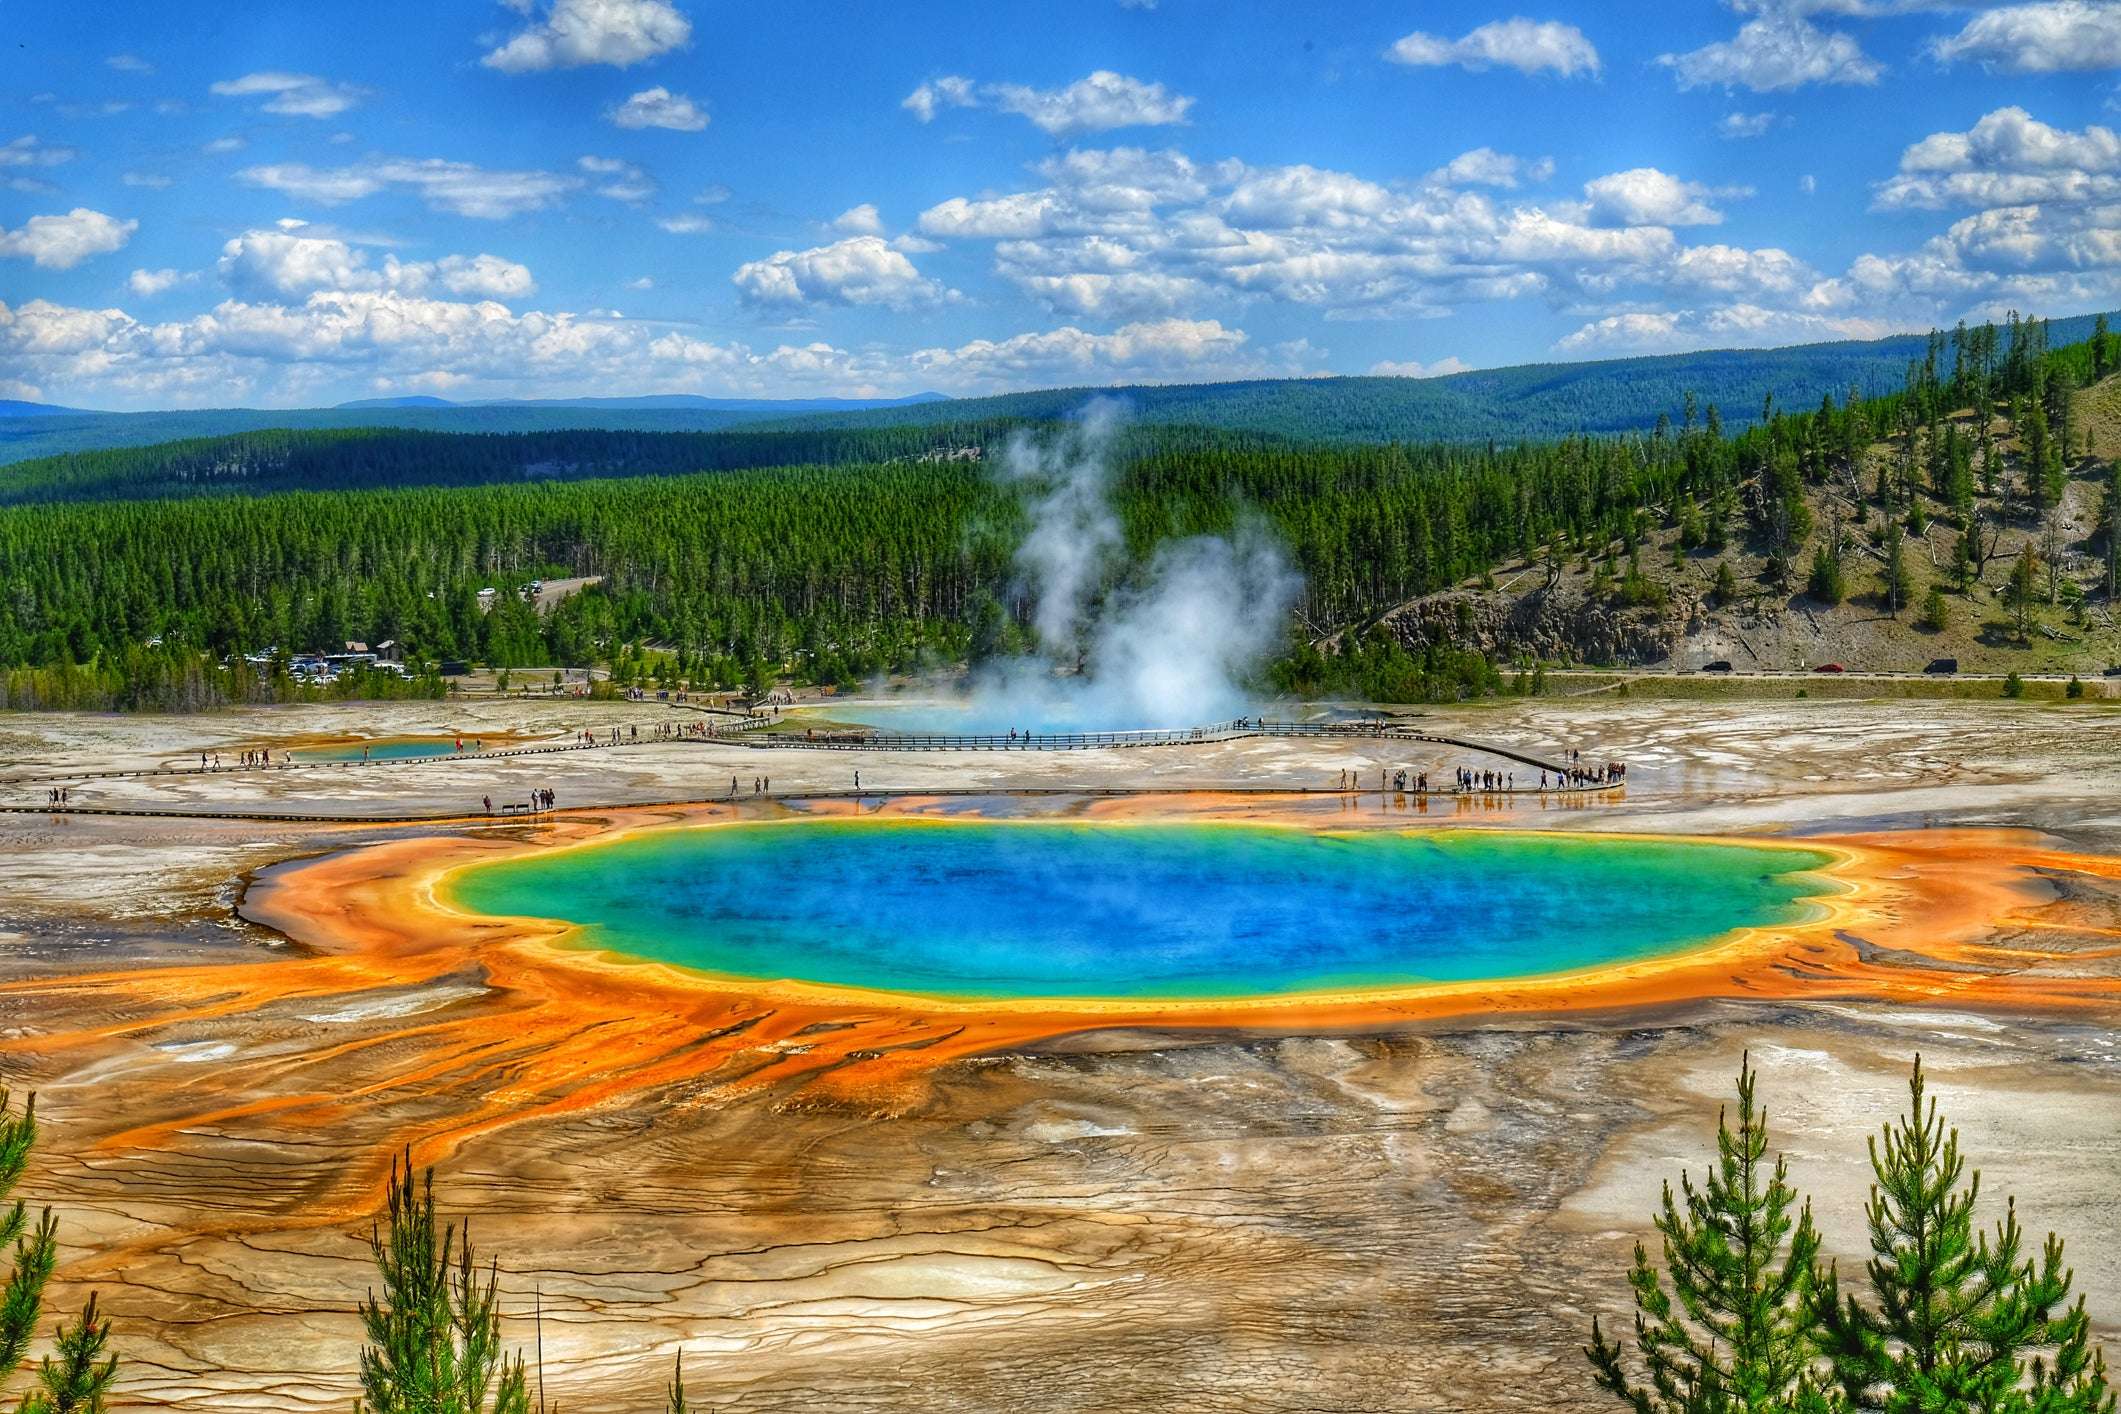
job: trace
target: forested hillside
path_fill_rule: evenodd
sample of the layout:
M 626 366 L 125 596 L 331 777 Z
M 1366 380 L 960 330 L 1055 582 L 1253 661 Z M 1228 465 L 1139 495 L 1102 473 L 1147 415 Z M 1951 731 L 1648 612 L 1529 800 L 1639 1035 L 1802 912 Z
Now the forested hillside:
M 299 430 L 275 429 L 129 448 L 62 454 L 0 469 L 0 504 L 48 501 L 181 498 L 201 495 L 479 485 L 681 473 L 815 463 L 878 462 L 917 457 L 933 447 L 997 443 L 1013 425 L 992 423 L 969 427 L 854 429 L 712 434 L 569 429 L 529 433 L 458 434 L 388 428 Z
M 0 404 L 0 465 L 66 453 L 137 446 L 271 429 L 401 428 L 452 433 L 511 433 L 590 428 L 617 431 L 671 433 L 713 431 L 818 411 L 847 400 L 756 400 L 637 397 L 633 398 L 541 400 L 462 404 L 424 397 L 364 400 L 318 409 L 215 409 L 112 413 L 30 404 Z M 906 400 L 865 400 L 891 405 Z
M 976 462 L 897 459 L 605 479 L 504 479 L 508 484 L 78 502 L 0 508 L 0 655 L 8 701 L 146 705 L 233 654 L 334 648 L 348 638 L 405 643 L 416 659 L 463 658 L 507 665 L 597 662 L 699 684 L 762 685 L 783 674 L 828 682 L 957 661 L 1020 641 L 1028 607 L 1013 596 L 1010 560 L 1021 515 L 1015 497 Z M 1342 680 L 1379 699 L 1423 695 L 1488 672 L 1445 641 L 1417 661 L 1365 629 L 1384 609 L 1480 576 L 1504 559 L 1592 563 L 1615 603 L 1658 592 L 1642 549 L 1677 535 L 1688 552 L 1742 563 L 1755 593 L 1790 594 L 1845 560 L 1857 535 L 1891 544 L 1895 525 L 1929 516 L 1954 519 L 1973 555 L 1992 556 L 2001 527 L 2025 540 L 2070 482 L 2097 472 L 2069 419 L 2072 393 L 2121 365 L 2121 339 L 2046 351 L 2039 324 L 1937 341 L 1893 394 L 1782 411 L 1734 431 L 1707 405 L 1639 436 L 1574 438 L 1517 446 L 1302 444 L 1154 432 L 1122 447 L 1116 497 L 1135 565 L 1158 540 L 1264 519 L 1296 558 L 1307 584 L 1282 681 L 1309 689 Z M 305 478 L 351 449 L 358 476 L 397 477 L 403 439 L 290 436 L 280 475 Z M 527 579 L 596 575 L 603 581 L 542 616 L 513 592 Z M 2094 537 L 2107 577 L 2072 571 L 2076 595 L 2112 595 L 2116 500 L 2108 496 Z M 430 451 L 480 481 L 503 439 L 439 440 Z M 2060 548 L 2030 563 L 2051 606 L 2063 598 Z M 1870 508 L 1821 525 L 1822 493 Z

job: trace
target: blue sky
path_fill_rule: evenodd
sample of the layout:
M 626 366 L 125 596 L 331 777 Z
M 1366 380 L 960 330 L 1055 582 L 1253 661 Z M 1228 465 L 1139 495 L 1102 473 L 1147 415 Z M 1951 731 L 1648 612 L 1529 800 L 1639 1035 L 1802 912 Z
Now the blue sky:
M 1949 6 L 1910 0 L 1741 0 L 1735 4 L 1244 4 L 1229 0 L 1070 0 L 1066 3 L 712 5 L 703 0 L 169 4 L 15 7 L 0 85 L 0 394 L 96 407 L 296 405 L 423 391 L 457 398 L 675 392 L 752 396 L 863 395 L 1330 373 L 1423 373 L 1533 361 L 1868 336 L 2016 309 L 2058 315 L 2121 304 L 2121 0 Z

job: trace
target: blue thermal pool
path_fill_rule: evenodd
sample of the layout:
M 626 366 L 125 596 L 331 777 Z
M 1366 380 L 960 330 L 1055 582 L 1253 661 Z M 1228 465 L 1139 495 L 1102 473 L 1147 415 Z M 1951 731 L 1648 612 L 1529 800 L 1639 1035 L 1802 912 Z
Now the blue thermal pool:
M 295 748 L 292 755 L 299 761 L 335 762 L 368 759 L 378 760 L 418 759 L 474 753 L 475 741 L 470 737 L 463 738 L 460 752 L 457 738 L 444 736 L 388 738 L 331 743 Z M 496 737 L 484 739 L 481 745 L 486 751 L 522 743 Z
M 1260 825 L 869 820 L 746 824 L 664 830 L 473 866 L 450 877 L 444 891 L 457 908 L 490 915 L 545 917 L 579 925 L 579 944 L 725 976 L 964 997 L 1214 998 L 1511 977 L 1576 969 L 1684 950 L 1741 927 L 1797 922 L 1830 886 L 1809 872 L 1830 862 L 1823 852 L 1752 845 L 1468 831 L 1343 833 Z

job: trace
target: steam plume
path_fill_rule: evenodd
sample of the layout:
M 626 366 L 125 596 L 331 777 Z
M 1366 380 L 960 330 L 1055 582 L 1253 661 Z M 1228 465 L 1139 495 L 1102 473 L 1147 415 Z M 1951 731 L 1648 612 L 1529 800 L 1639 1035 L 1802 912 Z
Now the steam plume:
M 1139 578 L 1098 600 L 1124 543 L 1121 527 L 1111 503 L 1111 447 L 1122 420 L 1118 404 L 1104 398 L 1091 403 L 1076 429 L 1043 444 L 1019 435 L 999 459 L 1002 477 L 1026 491 L 1031 525 L 1015 556 L 1021 586 L 1032 598 L 1038 653 L 981 666 L 971 683 L 965 725 L 972 730 L 1060 728 L 1090 730 L 1188 726 L 1246 715 L 1254 701 L 1243 685 L 1278 643 L 1300 583 L 1279 546 L 1262 527 L 1248 524 L 1231 537 L 1204 536 L 1163 543 Z

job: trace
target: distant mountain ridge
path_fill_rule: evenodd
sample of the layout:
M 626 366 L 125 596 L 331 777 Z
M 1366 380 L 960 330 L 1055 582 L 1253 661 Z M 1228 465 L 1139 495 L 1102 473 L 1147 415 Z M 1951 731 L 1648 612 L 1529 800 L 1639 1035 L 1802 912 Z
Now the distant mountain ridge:
M 801 399 L 719 398 L 687 394 L 531 399 L 481 399 L 457 401 L 429 395 L 411 395 L 354 400 L 336 404 L 332 410 L 421 407 L 430 408 L 457 407 L 595 409 L 694 409 L 710 411 L 779 414 L 895 408 L 950 400 L 938 392 L 923 392 L 901 397 L 884 399 L 819 398 Z
M 1366 376 L 1192 384 L 1062 388 L 955 399 L 928 392 L 897 399 L 720 399 L 686 395 L 465 402 L 420 395 L 367 399 L 316 410 L 229 409 L 103 414 L 34 404 L 0 404 L 0 465 L 54 455 L 260 430 L 383 427 L 454 433 L 528 433 L 584 428 L 628 432 L 813 431 L 1050 420 L 1072 417 L 1091 396 L 1118 397 L 1141 421 L 1318 441 L 1514 442 L 1649 430 L 1662 415 L 1678 420 L 1688 395 L 1735 427 L 1755 420 L 1769 399 L 1784 408 L 1816 406 L 1825 395 L 1876 394 L 1901 385 L 1909 362 L 1925 357 L 1928 335 L 1908 334 L 1872 340 L 1515 366 L 1418 379 Z M 2060 344 L 2088 338 L 2096 315 L 2049 320 L 2049 341 Z
M 16 399 L 0 399 L 0 418 L 19 417 L 33 418 L 59 416 L 97 416 L 101 415 L 88 410 Z
M 1661 415 L 1678 421 L 1689 394 L 1703 411 L 1713 403 L 1726 425 L 1743 426 L 1757 419 L 1769 398 L 1785 410 L 1817 406 L 1823 396 L 1874 395 L 1900 387 L 1910 363 L 1926 357 L 1930 335 L 1924 333 L 1756 350 L 1719 350 L 1572 363 L 1531 364 L 1416 379 L 1375 376 L 1261 380 L 1215 384 L 1068 388 L 996 395 L 911 408 L 809 416 L 749 424 L 754 431 L 1065 418 L 1093 396 L 1118 397 L 1142 422 L 1198 424 L 1226 431 L 1268 433 L 1300 440 L 1502 442 L 1650 430 Z M 2049 343 L 2059 345 L 2089 338 L 2098 314 L 2048 320 Z

